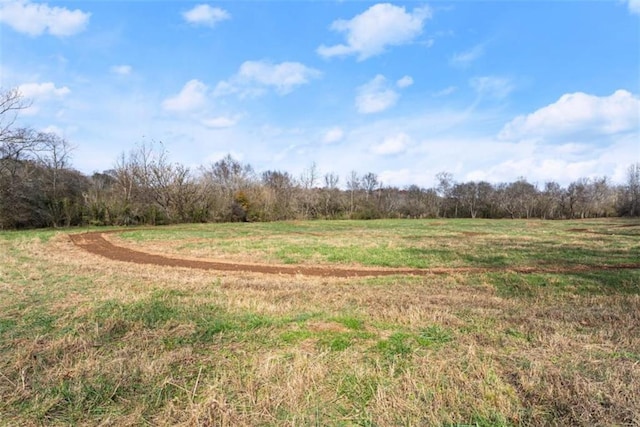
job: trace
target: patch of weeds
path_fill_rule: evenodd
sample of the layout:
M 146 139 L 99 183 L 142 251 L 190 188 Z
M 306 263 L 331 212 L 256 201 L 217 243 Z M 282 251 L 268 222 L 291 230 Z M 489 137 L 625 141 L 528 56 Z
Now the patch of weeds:
M 364 323 L 362 320 L 352 316 L 340 316 L 342 317 L 337 317 L 330 319 L 335 322 L 343 325 L 348 328 L 352 330 L 362 330 L 364 327 Z
M 96 340 L 101 343 L 107 343 L 119 340 L 131 330 L 132 326 L 131 322 L 128 322 L 121 319 L 113 318 L 105 321 L 98 325 L 96 329 Z
M 388 276 L 370 277 L 366 277 L 361 279 L 357 279 L 357 283 L 365 286 L 378 287 L 386 287 L 396 285 L 400 283 L 404 285 L 409 285 L 414 284 L 416 285 L 423 284 L 425 281 L 424 277 L 416 276 L 390 275 Z
M 221 316 L 209 316 L 196 320 L 196 330 L 193 335 L 193 340 L 200 342 L 209 342 L 217 335 L 225 332 L 237 329 L 237 325 L 229 319 Z
M 538 295 L 542 288 L 548 287 L 548 279 L 546 275 L 530 274 L 504 273 L 489 273 L 486 276 L 491 284 L 495 286 L 498 295 L 505 298 L 532 298 Z
M 17 321 L 13 319 L 5 318 L 0 318 L 0 336 L 2 336 L 11 332 L 15 330 L 17 326 Z
M 102 374 L 92 378 L 66 379 L 46 390 L 50 404 L 42 408 L 38 416 L 41 421 L 64 420 L 72 425 L 86 419 L 87 414 L 98 415 L 113 412 L 113 407 L 119 398 L 125 397 L 128 387 Z
M 321 337 L 318 341 L 318 347 L 326 348 L 332 351 L 343 351 L 350 347 L 353 343 L 353 338 L 351 334 L 344 333 L 340 334 L 330 334 L 326 336 Z
M 615 270 L 613 271 L 599 271 L 579 273 L 574 273 L 567 276 L 568 287 L 574 290 L 575 293 L 582 295 L 608 295 L 619 294 L 640 295 L 640 270 Z
M 398 332 L 393 334 L 387 339 L 379 341 L 376 346 L 376 349 L 381 352 L 384 356 L 388 357 L 405 356 L 409 355 L 413 350 L 412 344 L 413 336 L 406 333 Z
M 120 317 L 120 316 L 124 310 L 124 304 L 121 303 L 114 300 L 108 300 L 98 303 L 93 311 L 93 316 L 97 321 L 101 322 L 106 320 L 110 318 Z
M 617 359 L 627 360 L 632 361 L 637 363 L 640 362 L 640 354 L 627 351 L 618 351 L 611 353 L 610 357 Z
M 415 247 L 402 248 L 402 256 L 412 261 L 407 263 L 407 267 L 422 268 L 444 265 L 447 266 L 454 266 L 459 265 L 460 257 L 455 251 L 446 249 L 441 249 L 430 247 L 427 248 Z
M 322 313 L 316 312 L 304 312 L 294 316 L 283 319 L 285 323 L 303 323 L 309 320 L 322 316 Z
M 179 310 L 168 302 L 164 300 L 153 297 L 149 300 L 136 302 L 126 308 L 125 315 L 127 319 L 134 321 L 140 321 L 148 328 L 155 328 L 178 316 Z
M 134 323 L 131 319 L 125 318 L 125 314 L 128 310 L 126 305 L 113 300 L 109 300 L 97 305 L 89 319 L 84 323 L 95 323 L 95 338 L 98 343 L 110 343 L 118 340 L 133 328 Z
M 244 328 L 250 330 L 272 326 L 275 323 L 274 320 L 268 317 L 259 315 L 252 313 L 243 316 L 239 319 Z
M 366 407 L 371 400 L 375 395 L 378 388 L 378 381 L 375 377 L 363 375 L 347 374 L 340 378 L 337 388 L 337 392 L 338 396 L 345 397 L 349 402 L 352 405 L 360 410 Z
M 0 237 L 4 240 L 12 241 L 19 240 L 31 240 L 36 238 L 42 243 L 47 243 L 54 236 L 59 232 L 52 229 L 41 229 L 39 230 L 32 230 L 18 231 L 14 230 L 4 231 L 0 233 Z
M 167 301 L 156 296 L 152 296 L 150 299 L 138 301 L 130 304 L 124 304 L 113 300 L 104 302 L 96 308 L 94 314 L 100 325 L 110 319 L 118 319 L 129 322 L 141 322 L 146 328 L 155 328 L 160 326 L 170 320 L 179 316 L 180 310 Z
M 286 344 L 291 344 L 298 343 L 305 340 L 310 338 L 314 335 L 311 331 L 305 330 L 290 330 L 292 331 L 287 331 L 280 334 L 280 340 Z
M 28 331 L 32 334 L 42 334 L 42 335 L 50 333 L 54 330 L 55 324 L 58 318 L 55 316 L 40 310 L 27 313 L 22 319 L 25 331 Z
M 420 329 L 418 333 L 396 332 L 389 336 L 389 338 L 379 341 L 376 345 L 375 349 L 388 359 L 394 359 L 400 357 L 406 357 L 415 351 L 417 347 L 435 347 L 440 346 L 453 340 L 452 335 L 450 331 L 437 325 L 433 325 L 428 327 Z
M 162 289 L 154 292 L 152 298 L 158 298 L 156 299 L 165 298 L 169 298 L 190 297 L 192 294 L 189 292 L 183 290 L 173 289 Z
M 519 339 L 527 340 L 528 338 L 525 334 L 516 329 L 512 328 L 508 328 L 504 331 L 506 335 Z
M 515 356 L 514 359 L 514 363 L 516 367 L 517 365 L 518 370 L 529 370 L 532 368 L 533 364 L 531 360 L 523 356 Z
M 449 331 L 437 325 L 433 325 L 428 327 L 427 327 L 420 330 L 416 337 L 416 341 L 422 346 L 427 347 L 444 344 L 448 342 L 452 341 L 453 337 Z
M 484 251 L 480 254 L 465 254 L 461 255 L 462 259 L 467 263 L 472 266 L 487 267 L 506 267 L 511 265 L 513 261 L 510 257 L 500 254 L 495 254 L 494 251 Z

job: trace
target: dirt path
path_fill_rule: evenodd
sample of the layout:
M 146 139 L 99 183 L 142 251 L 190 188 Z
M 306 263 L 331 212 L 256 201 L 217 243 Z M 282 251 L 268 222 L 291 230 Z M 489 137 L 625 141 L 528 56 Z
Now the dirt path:
M 207 270 L 292 275 L 299 275 L 329 277 L 356 277 L 402 275 L 426 275 L 460 273 L 508 272 L 525 273 L 562 273 L 583 272 L 607 270 L 640 269 L 640 263 L 628 264 L 591 266 L 583 265 L 577 265 L 565 267 L 504 267 L 490 268 L 474 267 L 417 269 L 413 268 L 391 268 L 387 269 L 324 267 L 274 265 L 236 263 L 202 260 L 190 260 L 146 253 L 115 245 L 104 238 L 104 234 L 112 234 L 117 232 L 92 232 L 70 235 L 71 241 L 77 246 L 91 253 L 113 260 L 141 264 L 189 268 Z

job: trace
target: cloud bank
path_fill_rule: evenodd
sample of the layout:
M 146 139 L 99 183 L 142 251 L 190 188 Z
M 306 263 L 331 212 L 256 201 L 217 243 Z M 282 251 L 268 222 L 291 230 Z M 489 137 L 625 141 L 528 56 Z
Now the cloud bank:
M 263 94 L 267 88 L 272 88 L 280 95 L 285 95 L 291 92 L 300 86 L 307 84 L 313 79 L 319 78 L 322 74 L 318 70 L 308 67 L 301 63 L 297 62 L 284 62 L 276 64 L 266 61 L 246 61 L 240 67 L 237 73 L 227 80 L 219 82 L 214 92 L 218 96 L 228 95 L 236 93 L 242 96 Z
M 4 1 L 0 2 L 0 22 L 9 26 L 18 32 L 34 37 L 47 33 L 54 36 L 61 37 L 71 36 L 84 31 L 89 22 L 90 14 L 77 9 L 73 10 L 61 7 L 51 7 L 44 3 L 39 4 L 30 2 L 26 0 L 17 0 L 13 1 Z
M 618 90 L 611 95 L 602 97 L 579 92 L 562 95 L 557 101 L 530 114 L 518 116 L 504 126 L 499 135 L 501 140 L 512 140 L 522 138 L 532 138 L 555 139 L 562 137 L 574 137 L 587 134 L 592 135 L 609 135 L 632 131 L 638 132 L 640 127 L 640 98 L 625 90 Z

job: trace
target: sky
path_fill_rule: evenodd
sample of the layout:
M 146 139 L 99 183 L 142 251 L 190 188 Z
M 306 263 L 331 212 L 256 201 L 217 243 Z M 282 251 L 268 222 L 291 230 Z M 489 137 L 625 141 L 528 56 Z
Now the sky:
M 230 155 L 259 171 L 278 170 L 297 176 L 315 165 L 317 172 L 339 174 L 343 187 L 350 172 L 375 173 L 384 185 L 433 187 L 437 172 L 450 172 L 456 181 L 510 182 L 522 177 L 539 185 L 552 180 L 564 185 L 581 178 L 606 176 L 621 184 L 631 163 L 640 162 L 640 0 L 578 1 L 407 1 L 403 2 L 335 1 L 241 1 L 199 2 L 172 0 L 64 1 L 0 0 L 0 88 L 17 88 L 33 103 L 20 115 L 18 124 L 58 134 L 73 145 L 72 166 L 86 174 L 113 168 L 119 156 L 143 144 L 161 143 L 171 160 L 196 169 Z

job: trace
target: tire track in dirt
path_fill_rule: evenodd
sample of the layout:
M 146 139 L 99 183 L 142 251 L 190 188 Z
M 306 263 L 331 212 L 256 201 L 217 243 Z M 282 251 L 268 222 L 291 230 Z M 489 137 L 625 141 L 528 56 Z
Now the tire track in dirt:
M 386 269 L 356 268 L 297 266 L 255 264 L 225 262 L 206 260 L 191 260 L 147 253 L 115 245 L 106 239 L 103 235 L 117 233 L 121 231 L 110 231 L 106 232 L 91 232 L 68 235 L 74 244 L 90 253 L 113 260 L 138 264 L 177 267 L 228 272 L 237 272 L 258 273 L 282 275 L 298 275 L 341 278 L 350 277 L 366 277 L 400 275 L 436 275 L 458 273 L 512 272 L 528 274 L 535 273 L 567 273 L 592 272 L 608 270 L 640 269 L 640 263 L 623 264 L 613 265 L 605 264 L 596 266 L 588 265 L 581 265 L 550 267 L 470 267 L 448 268 L 427 268 L 423 269 L 409 268 L 390 268 Z

